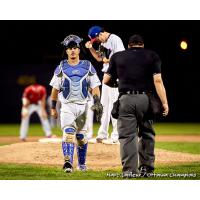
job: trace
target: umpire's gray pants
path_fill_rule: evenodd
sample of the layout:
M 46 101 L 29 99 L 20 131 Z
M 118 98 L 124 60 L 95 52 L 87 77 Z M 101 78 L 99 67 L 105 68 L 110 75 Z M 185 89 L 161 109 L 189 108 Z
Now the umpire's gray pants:
M 154 136 L 155 134 L 151 126 L 150 121 L 144 121 L 144 116 L 147 112 L 149 104 L 149 100 L 146 94 L 126 94 L 121 96 L 120 101 L 119 111 L 118 126 L 119 137 L 120 147 L 120 153 L 122 165 L 122 169 L 123 173 L 138 173 L 138 157 L 139 155 L 140 165 L 144 164 L 149 166 L 153 166 L 154 160 L 155 159 L 154 154 Z M 139 137 L 141 137 L 138 144 L 138 127 L 139 129 Z

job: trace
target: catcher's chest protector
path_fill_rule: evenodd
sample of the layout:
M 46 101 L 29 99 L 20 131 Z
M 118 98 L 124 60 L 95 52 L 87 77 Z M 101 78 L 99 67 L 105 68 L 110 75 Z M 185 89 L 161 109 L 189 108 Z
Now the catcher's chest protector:
M 63 97 L 66 99 L 71 101 L 82 100 L 88 97 L 88 83 L 87 79 L 89 72 L 90 65 L 89 64 L 87 61 L 80 61 L 78 65 L 74 66 L 70 66 L 67 62 L 64 62 L 62 66 L 62 74 L 63 78 L 62 89 Z

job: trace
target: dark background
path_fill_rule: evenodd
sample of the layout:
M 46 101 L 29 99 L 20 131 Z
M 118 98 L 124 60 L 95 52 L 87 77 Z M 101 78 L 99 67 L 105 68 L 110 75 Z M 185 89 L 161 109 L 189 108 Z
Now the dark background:
M 133 20 L 122 21 L 118 20 L 111 21 L 105 20 L 86 21 L 66 20 L 48 20 L 46 21 L 38 20 L 10 21 L 0 21 L 0 66 L 1 76 L 0 80 L 1 90 L 0 105 L 1 103 L 0 123 L 11 123 L 20 122 L 21 100 L 22 93 L 25 86 L 32 83 L 36 80 L 39 83 L 47 87 L 48 95 L 50 94 L 51 88 L 49 84 L 56 66 L 60 62 L 63 49 L 60 43 L 68 34 L 76 34 L 84 38 L 83 45 L 88 39 L 87 33 L 90 26 L 97 25 L 104 27 L 106 31 L 116 34 L 121 37 L 124 43 L 125 47 L 127 47 L 128 38 L 135 33 L 142 35 L 145 43 L 145 47 L 156 51 L 159 55 L 162 61 L 162 74 L 168 97 L 170 109 L 170 115 L 165 119 L 160 119 L 160 121 L 179 122 L 199 122 L 200 118 L 199 114 L 200 110 L 199 102 L 200 102 L 199 88 L 200 84 L 199 69 L 199 64 L 200 53 L 199 49 L 200 43 L 200 21 L 196 20 L 192 21 L 188 20 L 183 20 L 177 21 L 171 20 L 167 21 L 161 20 L 156 21 L 140 20 L 137 21 Z M 96 62 L 91 56 L 87 49 L 85 50 L 84 59 L 90 59 L 97 71 L 100 78 L 102 77 L 101 64 Z M 188 49 L 185 51 L 180 49 L 180 41 L 185 39 L 188 43 Z

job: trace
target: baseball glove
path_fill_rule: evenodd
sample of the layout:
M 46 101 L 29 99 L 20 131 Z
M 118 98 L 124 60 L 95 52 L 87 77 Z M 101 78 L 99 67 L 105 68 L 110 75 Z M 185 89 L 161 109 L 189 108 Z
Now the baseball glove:
M 104 57 L 108 59 L 109 59 L 109 58 L 111 51 L 103 46 L 101 45 L 99 45 L 97 52 L 98 53 L 100 57 L 104 58 Z
M 94 104 L 91 108 L 96 114 L 96 118 L 97 122 L 100 122 L 102 117 L 103 111 L 103 107 L 101 103 L 100 102 L 100 98 L 96 95 L 93 96 L 94 100 Z

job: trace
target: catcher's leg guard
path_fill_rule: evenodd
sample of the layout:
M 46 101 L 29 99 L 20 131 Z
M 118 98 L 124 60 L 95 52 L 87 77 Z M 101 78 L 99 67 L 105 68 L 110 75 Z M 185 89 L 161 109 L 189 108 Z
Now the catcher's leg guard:
M 65 163 L 68 162 L 71 164 L 72 167 L 73 161 L 74 149 L 75 143 L 74 145 L 75 137 L 76 129 L 72 127 L 66 127 L 65 129 L 64 127 L 63 139 L 62 143 L 62 147 Z M 64 169 L 64 166 L 63 167 Z
M 85 171 L 86 169 L 86 161 L 87 149 L 88 143 L 86 137 L 84 133 L 77 133 L 76 136 L 78 145 L 77 146 L 77 152 L 78 162 L 78 166 L 80 170 Z

